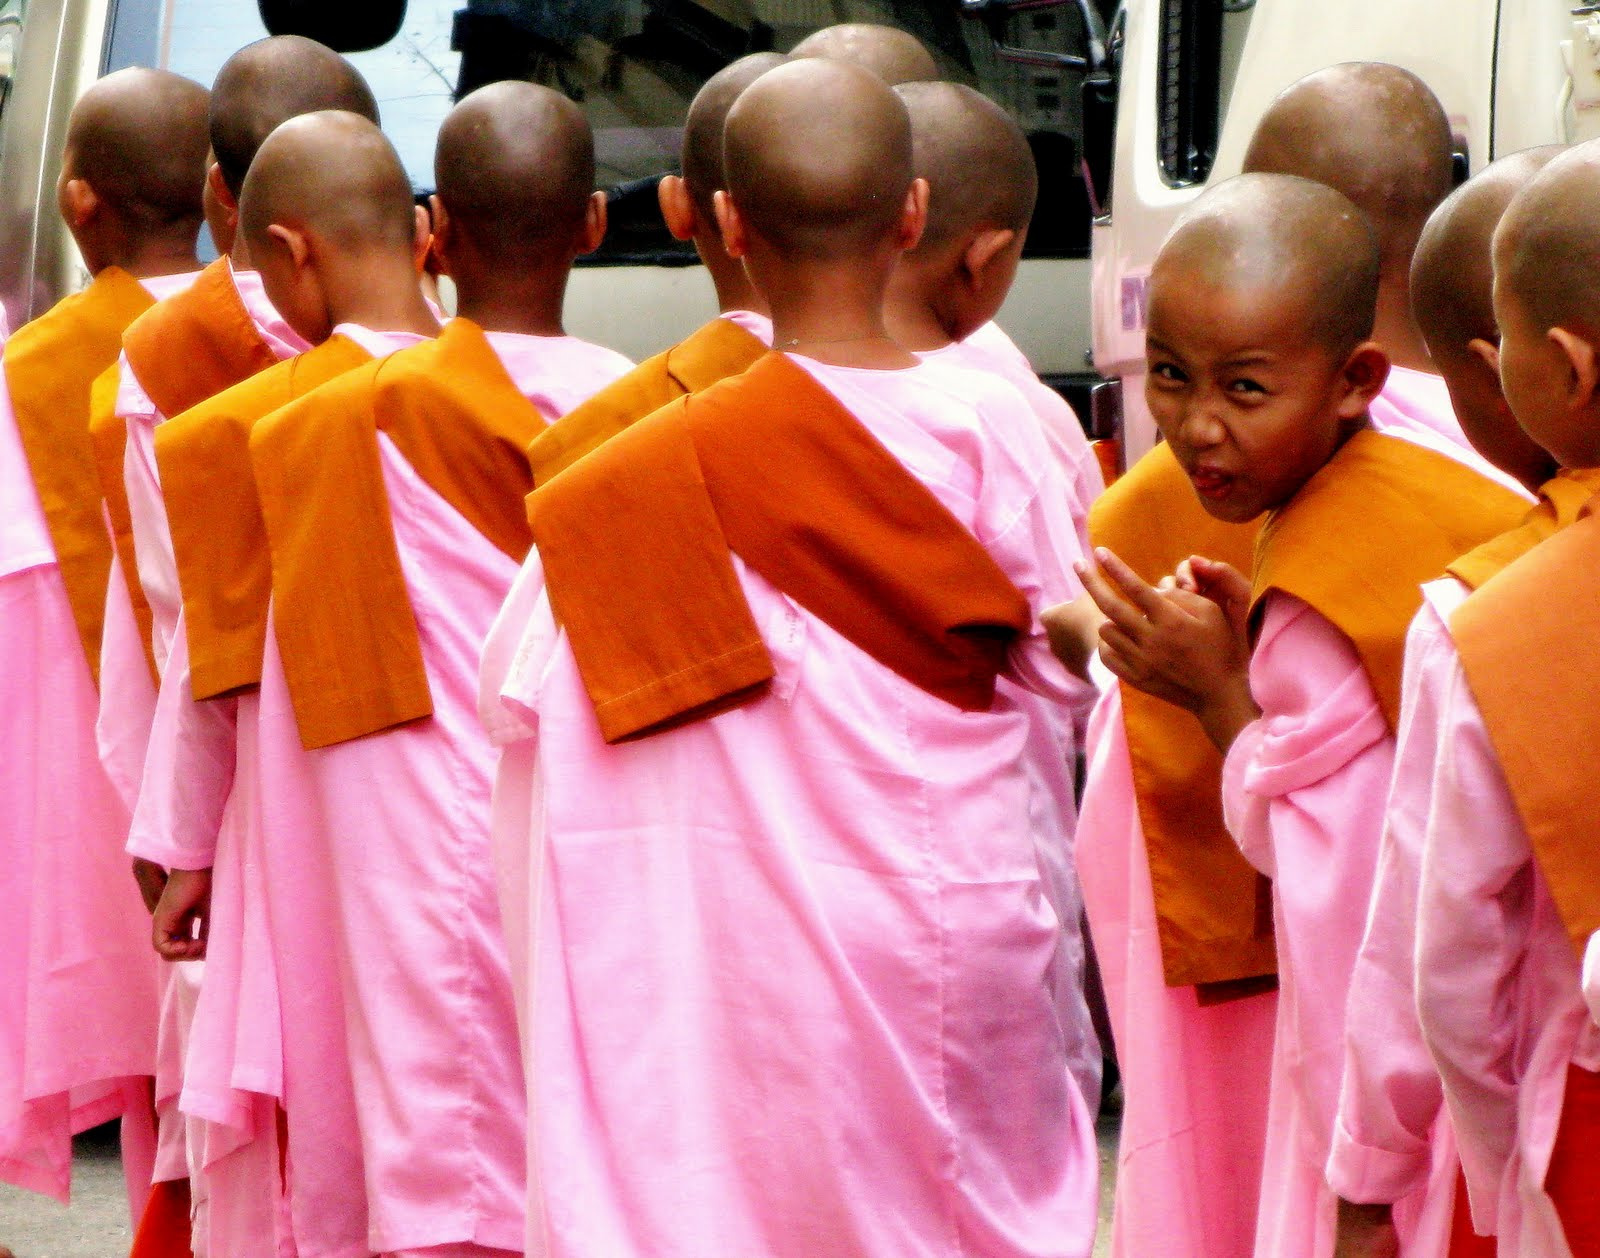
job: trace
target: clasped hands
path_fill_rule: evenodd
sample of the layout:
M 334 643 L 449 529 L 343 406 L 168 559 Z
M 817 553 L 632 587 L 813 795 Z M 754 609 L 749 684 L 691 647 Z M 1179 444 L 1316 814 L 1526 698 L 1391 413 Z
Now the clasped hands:
M 1224 754 L 1239 732 L 1261 713 L 1250 692 L 1248 618 L 1251 595 L 1249 581 L 1232 566 L 1196 556 L 1185 560 L 1174 573 L 1152 587 L 1108 549 L 1096 548 L 1093 562 L 1076 565 L 1087 596 L 1044 613 L 1053 649 L 1070 670 L 1084 676 L 1089 655 L 1097 648 L 1106 667 L 1124 683 L 1192 712 Z

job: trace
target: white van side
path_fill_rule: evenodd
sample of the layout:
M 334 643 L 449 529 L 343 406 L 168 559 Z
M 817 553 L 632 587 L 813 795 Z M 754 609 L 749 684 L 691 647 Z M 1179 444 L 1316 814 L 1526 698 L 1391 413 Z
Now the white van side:
M 1209 183 L 1237 173 L 1256 122 L 1273 96 L 1301 76 L 1352 59 L 1387 61 L 1410 69 L 1430 85 L 1446 107 L 1471 172 L 1517 149 L 1574 138 L 1561 44 L 1572 37 L 1573 5 L 1565 0 L 1346 0 L 1338 5 L 1295 0 L 1134 0 L 1126 4 L 1110 214 L 1096 223 L 1093 246 L 1094 360 L 1099 372 L 1120 383 L 1123 454 L 1130 462 L 1149 449 L 1157 437 L 1144 398 L 1144 291 L 1153 258 L 1176 217 Z M 1216 125 L 1208 134 L 1192 134 L 1195 110 L 1174 108 L 1174 67 L 1188 90 L 1199 80 L 1215 93 Z M 1200 172 L 1173 170 L 1173 146 L 1215 153 Z M 1183 64 L 1198 44 L 1212 64 Z M 1203 22 L 1218 28 L 1197 41 L 1191 33 Z

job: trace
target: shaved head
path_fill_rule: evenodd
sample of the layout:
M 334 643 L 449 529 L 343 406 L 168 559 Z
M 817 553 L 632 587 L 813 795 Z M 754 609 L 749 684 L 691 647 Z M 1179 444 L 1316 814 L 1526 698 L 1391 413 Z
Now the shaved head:
M 1600 142 L 1590 140 L 1555 157 L 1514 197 L 1499 224 L 1494 241 L 1495 284 L 1514 298 L 1540 332 L 1559 327 L 1575 331 L 1592 340 L 1600 339 Z
M 349 112 L 325 111 L 298 116 L 277 128 L 261 146 L 247 178 L 241 200 L 241 226 L 254 252 L 273 225 L 293 227 L 345 248 L 397 248 L 410 255 L 415 237 L 414 198 L 409 180 L 394 149 L 373 122 Z
M 63 172 L 65 179 L 81 179 L 134 227 L 154 229 L 192 224 L 197 232 L 201 217 L 209 141 L 207 127 L 209 92 L 195 82 L 165 71 L 133 68 L 107 76 L 90 87 L 73 109 L 69 123 Z
M 1349 199 L 1323 184 L 1295 176 L 1248 174 L 1226 180 L 1207 191 L 1180 217 L 1157 257 L 1155 273 L 1187 273 L 1211 288 L 1277 293 L 1302 304 L 1308 339 L 1324 346 L 1335 360 L 1341 360 L 1372 334 L 1379 278 L 1379 244 L 1366 219 Z
M 1276 98 L 1261 119 L 1244 159 L 1244 171 L 1298 176 L 1331 186 L 1353 202 L 1368 218 L 1379 239 L 1385 272 L 1403 277 L 1408 271 L 1414 247 L 1428 217 L 1453 189 L 1453 139 L 1448 119 L 1438 99 L 1419 77 L 1397 66 L 1374 62 L 1354 62 L 1332 66 L 1301 79 Z
M 977 229 L 1010 229 L 1025 234 L 1033 213 L 1039 185 L 1034 160 L 1023 131 L 1005 110 L 978 92 L 957 83 L 917 82 L 895 88 L 911 118 L 915 175 L 930 182 L 929 215 L 919 251 L 936 249 Z
M 931 53 L 916 37 L 896 27 L 865 23 L 845 23 L 821 29 L 799 42 L 789 55 L 798 58 L 822 58 L 849 63 L 870 71 L 890 86 L 940 78 L 939 69 Z
M 1496 229 L 1515 195 L 1565 149 L 1555 145 L 1521 151 L 1495 162 L 1452 194 L 1431 217 L 1418 244 L 1412 268 L 1411 295 L 1416 318 L 1435 355 L 1464 352 L 1473 339 L 1495 340 L 1497 330 L 1492 301 L 1493 275 L 1492 243 Z
M 375 98 L 362 76 L 348 61 L 320 43 L 299 36 L 285 35 L 260 40 L 235 53 L 220 69 L 213 88 L 210 129 L 211 146 L 228 189 L 238 199 L 251 166 L 265 139 L 287 121 L 297 116 L 322 111 L 346 111 L 376 124 L 380 119 Z
M 753 230 L 788 258 L 835 261 L 865 253 L 880 244 L 900 221 L 913 177 L 911 126 L 904 104 L 876 75 L 848 63 L 808 58 L 769 71 L 739 97 L 726 119 L 725 158 L 728 191 Z
M 437 142 L 435 169 L 438 197 L 456 224 L 480 249 L 492 249 L 513 263 L 536 260 L 554 248 L 565 250 L 583 225 L 595 178 L 593 131 L 583 111 L 562 93 L 524 81 L 503 81 L 476 90 L 461 101 L 443 122 Z
M 714 222 L 713 195 L 725 186 L 723 153 L 724 133 L 728 114 L 741 94 L 766 72 L 786 62 L 788 58 L 779 53 L 761 52 L 740 58 L 724 68 L 705 83 L 690 105 L 684 127 L 682 146 L 682 176 L 697 210 L 708 224 Z

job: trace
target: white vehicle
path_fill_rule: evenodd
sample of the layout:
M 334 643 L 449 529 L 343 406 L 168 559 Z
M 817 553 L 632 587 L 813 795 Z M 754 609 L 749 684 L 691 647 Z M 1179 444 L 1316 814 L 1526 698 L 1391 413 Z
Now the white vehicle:
M 72 103 L 97 76 L 131 65 L 163 66 L 209 84 L 227 55 L 268 33 L 306 33 L 348 53 L 374 86 L 385 124 L 419 192 L 431 188 L 434 135 L 458 92 L 498 78 L 529 78 L 559 88 L 583 104 L 596 131 L 600 183 L 612 191 L 612 230 L 600 255 L 579 270 L 570 289 L 567 314 L 570 330 L 641 358 L 675 342 L 714 312 L 712 291 L 691 250 L 667 236 L 654 201 L 657 178 L 675 168 L 686 103 L 706 78 L 739 55 L 766 48 L 786 49 L 818 27 L 842 21 L 876 21 L 908 28 L 937 53 L 943 72 L 972 83 L 1008 107 L 1030 135 L 1042 172 L 1041 202 L 1014 294 L 1001 319 L 1040 369 L 1062 388 L 1090 384 L 1089 245 L 1095 203 L 1084 175 L 1086 134 L 1099 141 L 1094 160 L 1109 159 L 1109 75 L 1090 73 L 1103 63 L 1105 19 L 1116 0 L 720 0 L 0 0 L 0 297 L 15 328 L 87 278 L 53 205 L 65 126 Z M 1088 125 L 1083 104 L 1085 79 L 1092 80 Z
M 1153 259 L 1176 216 L 1212 181 L 1237 173 L 1256 122 L 1273 96 L 1306 73 L 1348 60 L 1380 60 L 1408 68 L 1433 87 L 1453 122 L 1462 172 L 1475 172 L 1493 159 L 1530 146 L 1588 138 L 1600 132 L 1600 82 L 1594 71 L 1600 48 L 1600 6 L 1559 0 L 1130 0 L 1113 28 L 1113 55 L 1121 58 L 1110 213 L 1096 223 L 1093 243 L 1094 365 L 1114 383 L 1101 391 L 1098 421 L 1112 428 L 1119 386 L 1124 456 L 1131 462 L 1155 443 L 1155 430 L 1144 399 L 1145 289 Z

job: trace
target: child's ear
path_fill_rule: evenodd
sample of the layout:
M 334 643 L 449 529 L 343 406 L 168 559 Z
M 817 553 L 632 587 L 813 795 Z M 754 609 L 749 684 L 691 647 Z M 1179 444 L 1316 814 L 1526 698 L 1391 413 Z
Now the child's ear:
M 578 239 L 576 252 L 581 256 L 592 253 L 600 247 L 605 238 L 608 227 L 608 199 L 605 192 L 596 190 L 591 196 L 586 206 L 584 223 Z
M 1498 345 L 1484 338 L 1475 338 L 1468 342 L 1467 348 L 1469 353 L 1478 360 L 1498 379 L 1500 371 L 1500 354 Z
M 737 260 L 744 258 L 749 250 L 749 233 L 736 204 L 727 190 L 719 190 L 714 195 L 714 209 L 723 240 L 724 248 L 730 258 Z
M 213 162 L 207 172 L 207 180 L 212 195 L 236 222 L 238 211 L 237 200 L 227 185 L 219 163 Z
M 267 235 L 278 242 L 287 252 L 296 271 L 304 269 L 310 259 L 311 252 L 310 242 L 305 233 L 279 224 L 271 224 L 267 229 Z
M 980 289 L 991 266 L 1009 250 L 1016 241 L 1017 233 L 1014 229 L 983 229 L 974 234 L 962 255 L 961 264 L 969 286 L 974 290 Z
M 63 184 L 60 197 L 60 208 L 67 225 L 74 231 L 83 229 L 97 216 L 100 206 L 100 198 L 92 186 L 85 179 L 73 178 Z
M 1344 395 L 1339 412 L 1342 418 L 1358 419 L 1382 390 L 1387 380 L 1391 363 L 1386 351 L 1375 341 L 1366 341 L 1357 346 L 1348 356 L 1342 372 Z
M 929 184 L 924 178 L 915 178 L 908 189 L 898 229 L 898 246 L 902 252 L 908 252 L 917 248 L 926 227 L 929 201 Z
M 447 275 L 451 274 L 450 259 L 450 252 L 454 234 L 452 218 L 439 196 L 435 193 L 429 197 L 432 229 L 432 252 L 440 272 Z
M 699 218 L 685 182 L 680 175 L 668 175 L 663 177 L 658 186 L 658 200 L 666 226 L 675 239 L 686 242 L 693 239 L 700 227 Z
M 1568 365 L 1568 377 L 1566 385 L 1567 405 L 1573 411 L 1584 409 L 1595 402 L 1597 388 L 1600 384 L 1600 365 L 1594 345 L 1588 340 L 1561 327 L 1548 329 L 1547 336 L 1561 351 Z
M 414 208 L 414 227 L 413 260 L 414 268 L 419 275 L 425 272 L 429 255 L 432 249 L 434 236 L 432 219 L 427 208 L 417 204 Z

